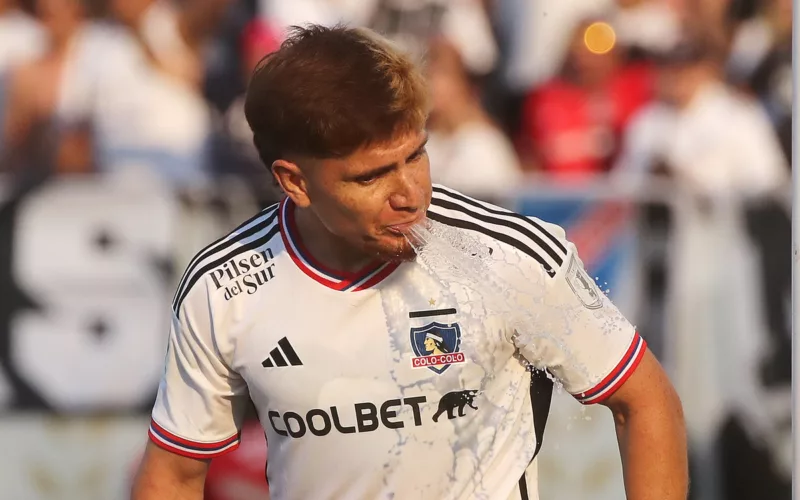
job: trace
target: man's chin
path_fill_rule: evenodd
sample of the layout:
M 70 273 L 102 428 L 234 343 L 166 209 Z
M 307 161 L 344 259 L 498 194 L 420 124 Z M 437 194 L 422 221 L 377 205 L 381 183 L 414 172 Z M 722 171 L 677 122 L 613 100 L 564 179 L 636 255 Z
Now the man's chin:
M 371 247 L 372 253 L 376 254 L 377 258 L 384 261 L 401 262 L 413 261 L 417 255 L 414 249 L 407 241 L 403 240 L 400 244 L 389 246 L 376 246 L 372 248 Z
M 412 249 L 410 249 L 405 251 L 392 253 L 380 254 L 379 257 L 382 260 L 393 262 L 406 262 L 413 261 L 417 256 L 416 252 Z

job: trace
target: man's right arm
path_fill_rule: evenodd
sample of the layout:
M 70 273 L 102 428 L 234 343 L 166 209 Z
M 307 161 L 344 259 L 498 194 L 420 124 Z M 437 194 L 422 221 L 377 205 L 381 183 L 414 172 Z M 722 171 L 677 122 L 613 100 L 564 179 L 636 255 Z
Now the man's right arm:
M 235 450 L 239 444 L 239 432 L 248 400 L 247 385 L 238 373 L 229 368 L 230 345 L 228 339 L 214 333 L 227 330 L 214 323 L 210 304 L 211 300 L 206 280 L 202 279 L 173 306 L 172 322 L 165 359 L 165 370 L 158 389 L 148 432 L 149 441 L 132 488 L 132 500 L 202 500 L 205 480 L 210 460 Z
M 131 500 L 202 500 L 203 496 L 205 479 L 211 460 L 201 460 L 182 456 L 163 449 L 152 442 L 148 442 L 144 455 L 132 486 Z

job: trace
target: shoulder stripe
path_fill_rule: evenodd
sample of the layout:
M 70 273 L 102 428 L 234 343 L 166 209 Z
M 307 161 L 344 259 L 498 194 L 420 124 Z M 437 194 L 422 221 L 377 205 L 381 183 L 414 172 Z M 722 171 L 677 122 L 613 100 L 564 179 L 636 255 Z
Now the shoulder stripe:
M 205 275 L 210 271 L 241 254 L 248 251 L 256 249 L 268 243 L 280 232 L 280 227 L 273 214 L 270 218 L 273 222 L 268 226 L 269 230 L 265 235 L 234 248 L 229 252 L 220 256 L 219 251 L 214 255 L 219 257 L 214 260 L 209 261 L 209 259 L 204 260 L 197 265 L 204 264 L 193 273 L 192 277 L 186 282 L 182 292 L 178 295 L 173 303 L 173 310 L 176 316 L 180 317 L 180 307 L 193 286 Z
M 517 239 L 518 242 L 529 247 L 534 253 L 540 253 L 539 250 L 543 250 L 550 258 L 557 268 L 563 264 L 564 257 L 545 243 L 539 236 L 533 233 L 526 228 L 519 225 L 508 220 L 486 215 L 472 210 L 460 204 L 441 198 L 434 198 L 431 203 L 435 206 L 463 216 L 475 222 L 479 222 L 484 226 L 506 234 Z M 524 240 L 526 236 L 528 240 L 527 245 Z
M 542 265 L 549 275 L 553 276 L 555 272 L 552 266 L 541 256 L 535 252 L 527 245 L 523 244 L 516 239 L 508 235 L 494 231 L 486 227 L 464 219 L 456 219 L 428 210 L 427 217 L 437 222 L 459 228 L 473 231 L 481 233 L 507 244 L 517 249 L 533 258 Z
M 491 205 L 469 197 L 439 185 L 434 185 L 433 192 L 444 195 L 460 202 L 482 210 L 506 220 L 510 220 L 521 226 L 529 226 L 546 237 L 552 244 L 556 248 L 565 256 L 569 253 L 564 245 L 558 238 L 533 219 L 517 213 Z M 549 245 L 539 244 L 544 247 Z
M 187 266 L 185 271 L 178 284 L 173 300 L 173 305 L 181 293 L 182 289 L 192 273 L 202 260 L 211 256 L 215 253 L 221 251 L 235 243 L 244 239 L 269 225 L 269 219 L 277 213 L 278 204 L 273 204 L 255 215 L 238 226 L 237 228 L 208 245 L 196 254 Z
M 269 224 L 268 220 L 276 213 L 279 204 L 273 204 L 252 217 L 227 234 L 208 245 L 199 252 L 189 263 L 177 287 L 173 302 L 177 299 L 185 282 L 189 277 L 195 267 L 204 259 L 210 257 L 213 253 L 221 251 L 233 244 L 253 234 Z
M 190 279 L 192 274 L 199 264 L 204 260 L 240 241 L 258 232 L 271 224 L 277 213 L 277 203 L 262 211 L 241 224 L 235 229 L 207 246 L 196 255 L 189 263 L 177 287 L 173 300 L 173 308 L 178 298 L 182 293 L 186 283 Z

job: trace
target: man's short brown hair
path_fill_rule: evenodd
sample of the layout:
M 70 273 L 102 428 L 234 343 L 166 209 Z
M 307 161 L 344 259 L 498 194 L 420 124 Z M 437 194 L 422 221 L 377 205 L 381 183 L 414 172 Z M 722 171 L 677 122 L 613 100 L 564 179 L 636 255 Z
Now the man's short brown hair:
M 412 61 L 380 36 L 369 30 L 311 25 L 306 27 L 293 27 L 280 49 L 264 58 L 254 72 L 248 88 L 245 105 L 246 118 L 254 134 L 254 141 L 263 162 L 268 168 L 276 160 L 292 153 L 319 158 L 342 158 L 363 147 L 388 141 L 395 135 L 422 129 L 427 119 L 428 99 L 426 82 Z

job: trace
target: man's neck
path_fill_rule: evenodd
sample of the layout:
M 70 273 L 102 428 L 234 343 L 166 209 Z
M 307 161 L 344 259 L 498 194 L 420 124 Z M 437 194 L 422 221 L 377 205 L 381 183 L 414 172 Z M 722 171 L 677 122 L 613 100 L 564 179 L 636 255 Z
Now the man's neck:
M 355 272 L 361 270 L 371 262 L 375 260 L 375 257 L 356 250 L 326 228 L 315 214 L 309 209 L 304 209 L 291 204 L 287 208 L 295 211 L 294 216 L 298 236 L 306 250 L 310 253 L 313 258 L 329 269 L 346 272 Z

